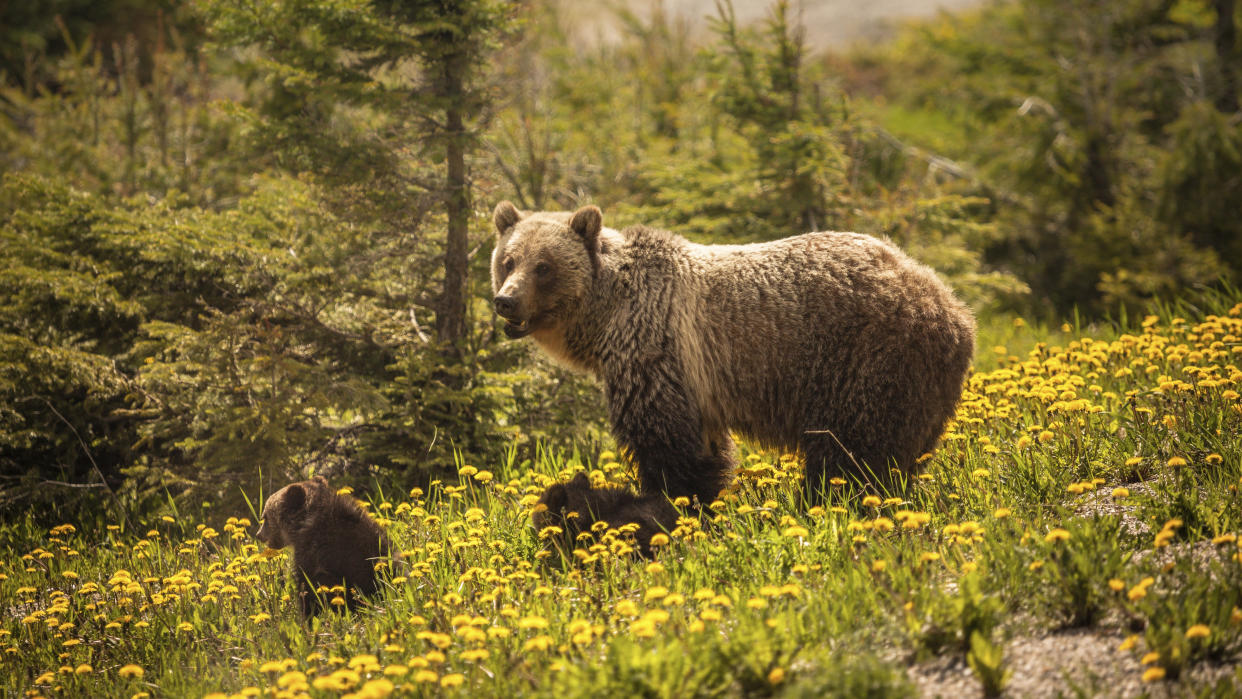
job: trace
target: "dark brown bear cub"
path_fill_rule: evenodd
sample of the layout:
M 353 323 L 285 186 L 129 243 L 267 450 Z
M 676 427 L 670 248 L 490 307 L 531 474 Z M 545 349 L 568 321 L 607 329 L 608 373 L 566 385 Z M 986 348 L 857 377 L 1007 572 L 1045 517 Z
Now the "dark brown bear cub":
M 331 599 L 331 595 L 316 594 L 316 588 L 343 585 L 345 589 L 343 597 L 349 609 L 357 608 L 357 595 L 371 595 L 378 590 L 374 563 L 390 554 L 390 542 L 381 527 L 349 496 L 338 494 L 322 476 L 311 480 L 290 484 L 270 496 L 263 507 L 261 526 L 254 536 L 273 550 L 291 546 L 294 550 L 294 569 L 299 585 L 302 614 L 307 618 L 321 611 L 324 599 Z
M 617 486 L 593 487 L 585 474 L 579 473 L 568 482 L 552 484 L 542 495 L 531 518 L 537 531 L 553 526 L 561 528 L 560 542 L 566 544 L 566 550 L 572 550 L 581 532 L 594 532 L 597 536 L 607 529 L 619 529 L 626 524 L 638 524 L 633 536 L 642 555 L 648 558 L 652 557 L 651 540 L 655 534 L 671 530 L 676 524 L 679 514 L 662 492 L 639 495 Z M 608 526 L 602 528 L 593 526 L 601 522 Z

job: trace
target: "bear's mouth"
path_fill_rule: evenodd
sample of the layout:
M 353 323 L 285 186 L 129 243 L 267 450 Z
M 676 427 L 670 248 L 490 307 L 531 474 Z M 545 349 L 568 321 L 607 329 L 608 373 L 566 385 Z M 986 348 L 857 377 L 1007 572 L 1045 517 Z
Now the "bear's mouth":
M 511 339 L 518 339 L 526 336 L 532 331 L 530 319 L 517 323 L 506 320 L 503 327 L 504 333 Z

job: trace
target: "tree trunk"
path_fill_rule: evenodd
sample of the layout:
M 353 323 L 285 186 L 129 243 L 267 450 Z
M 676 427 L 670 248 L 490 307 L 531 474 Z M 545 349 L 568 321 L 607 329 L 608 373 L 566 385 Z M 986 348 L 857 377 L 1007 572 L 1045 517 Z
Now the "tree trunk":
M 446 57 L 443 66 L 443 96 L 446 100 L 446 146 L 447 174 L 444 191 L 448 225 L 444 261 L 444 279 L 439 311 L 437 315 L 437 336 L 440 341 L 461 348 L 466 332 L 466 308 L 468 252 L 468 228 L 470 208 L 470 194 L 465 161 L 467 142 L 464 120 L 464 89 L 463 80 L 465 65 L 464 55 L 454 54 Z
M 1236 26 L 1234 22 L 1235 0 L 1213 0 L 1218 17 L 1215 29 L 1214 44 L 1218 62 L 1221 81 L 1221 90 L 1215 101 L 1215 105 L 1219 111 L 1231 114 L 1239 110 L 1238 88 L 1237 75 L 1234 68 L 1234 52 L 1236 37 Z

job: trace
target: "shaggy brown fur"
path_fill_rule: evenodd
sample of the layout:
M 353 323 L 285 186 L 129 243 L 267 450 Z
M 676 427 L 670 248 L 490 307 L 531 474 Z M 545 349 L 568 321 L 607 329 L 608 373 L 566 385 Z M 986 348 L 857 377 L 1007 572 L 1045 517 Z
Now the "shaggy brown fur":
M 624 524 L 633 523 L 640 525 L 633 535 L 641 554 L 649 559 L 652 555 L 650 540 L 656 533 L 670 531 L 676 524 L 678 513 L 662 493 L 637 495 L 621 487 L 607 486 L 594 488 L 585 474 L 580 473 L 568 482 L 556 483 L 546 489 L 535 508 L 532 520 L 538 532 L 551 525 L 561 528 L 562 534 L 558 543 L 565 544 L 568 551 L 576 547 L 578 535 L 583 532 L 599 533 L 609 528 L 620 529 Z M 602 531 L 593 526 L 601 521 L 608 526 Z
M 387 536 L 377 523 L 349 496 L 338 494 L 323 477 L 291 484 L 270 495 L 263 507 L 261 527 L 254 536 L 273 550 L 293 546 L 295 576 L 298 580 L 302 613 L 308 617 L 321 611 L 322 599 L 315 591 L 319 587 L 344 586 L 347 605 L 350 610 L 357 608 L 357 596 L 376 593 L 377 583 L 374 565 L 377 560 L 389 555 L 391 547 Z
M 572 213 L 523 213 L 504 201 L 493 212 L 498 237 L 492 260 L 494 305 L 510 338 L 529 336 L 564 364 L 594 373 L 604 384 L 613 434 L 636 460 L 643 492 L 695 496 L 703 504 L 715 499 L 734 462 L 733 430 L 767 445 L 799 450 L 806 460 L 807 498 L 815 500 L 829 477 L 846 474 L 887 476 L 890 465 L 911 473 L 919 456 L 933 448 L 958 401 L 974 350 L 974 316 L 931 271 L 883 240 L 852 233 L 813 233 L 752 245 L 698 245 L 666 232 L 636 226 L 620 232 L 603 227 L 601 210 L 590 205 Z

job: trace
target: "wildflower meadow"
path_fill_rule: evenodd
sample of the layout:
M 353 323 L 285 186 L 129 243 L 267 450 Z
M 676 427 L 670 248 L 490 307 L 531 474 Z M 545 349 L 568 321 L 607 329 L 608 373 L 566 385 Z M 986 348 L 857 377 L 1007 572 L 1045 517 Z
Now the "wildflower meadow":
M 529 516 L 543 487 L 581 470 L 597 482 L 632 483 L 624 459 L 609 451 L 462 465 L 458 480 L 397 493 L 375 488 L 364 499 L 402 554 L 381 566 L 385 593 L 355 614 L 327 614 L 304 623 L 297 610 L 287 554 L 266 554 L 254 540 L 255 510 L 177 512 L 148 521 L 66 522 L 49 530 L 18 522 L 0 533 L 6 551 L 0 566 L 0 691 L 9 696 L 381 697 L 390 695 L 693 696 L 719 695 L 904 696 L 938 692 L 933 670 L 952 670 L 967 695 L 1066 693 L 1232 696 L 1242 688 L 1242 562 L 1238 487 L 1242 482 L 1242 300 L 1227 292 L 1160 308 L 1145 318 L 1092 327 L 1033 328 L 1018 317 L 986 328 L 958 415 L 920 474 L 882 493 L 836 478 L 824 506 L 800 507 L 801 469 L 796 456 L 749 449 L 723 496 L 657 539 L 655 560 L 641 560 L 618 532 L 598 532 L 567 552 L 545 544 L 556 532 L 533 530 Z M 1059 672 L 1040 678 L 1022 674 L 1032 643 L 1088 637 L 1094 650 L 1051 657 Z

